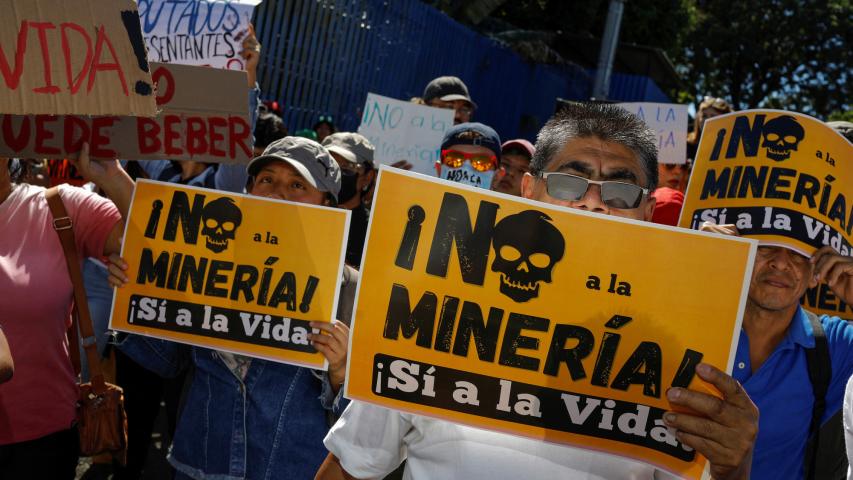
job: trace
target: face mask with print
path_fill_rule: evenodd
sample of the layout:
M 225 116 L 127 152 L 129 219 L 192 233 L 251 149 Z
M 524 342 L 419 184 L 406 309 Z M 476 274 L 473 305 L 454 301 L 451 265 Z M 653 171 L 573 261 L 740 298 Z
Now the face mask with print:
M 474 169 L 469 162 L 465 162 L 461 168 L 451 168 L 443 166 L 441 172 L 441 178 L 456 182 L 481 188 L 490 189 L 495 170 L 491 170 L 484 172 L 480 172 Z

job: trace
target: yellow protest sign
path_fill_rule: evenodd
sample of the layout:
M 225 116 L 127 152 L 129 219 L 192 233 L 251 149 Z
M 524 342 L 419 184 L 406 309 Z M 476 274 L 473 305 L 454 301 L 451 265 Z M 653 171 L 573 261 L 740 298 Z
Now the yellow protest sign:
M 326 359 L 311 346 L 307 336 L 311 331 L 308 321 L 331 321 L 336 313 L 349 220 L 349 211 L 139 179 L 136 186 L 125 233 L 122 255 L 128 264 L 128 284 L 116 290 L 110 324 L 112 329 L 282 362 L 322 369 L 327 369 Z
M 787 247 L 810 257 L 817 249 L 829 245 L 843 256 L 852 256 L 853 206 L 853 144 L 822 122 L 803 114 L 772 110 L 754 110 L 734 113 L 710 119 L 706 122 L 688 187 L 679 226 L 697 229 L 703 221 L 719 224 L 735 224 L 742 236 L 759 240 L 761 244 Z M 811 311 L 853 319 L 853 306 L 847 305 L 835 296 L 825 283 L 808 290 L 803 299 L 803 306 Z
M 602 216 L 512 197 L 393 169 L 382 168 L 377 186 L 351 336 L 346 395 L 351 398 L 478 427 L 630 457 L 690 478 L 700 478 L 708 462 L 680 442 L 663 426 L 662 415 L 670 407 L 664 393 L 670 385 L 709 389 L 693 372 L 700 360 L 731 371 L 756 242 Z

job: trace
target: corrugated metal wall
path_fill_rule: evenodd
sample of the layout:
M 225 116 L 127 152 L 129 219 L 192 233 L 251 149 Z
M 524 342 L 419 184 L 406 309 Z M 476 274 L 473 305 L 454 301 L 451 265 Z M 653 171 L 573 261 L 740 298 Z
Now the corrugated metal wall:
M 524 137 L 532 140 L 540 127 L 554 111 L 555 98 L 586 99 L 591 91 L 592 76 L 584 70 L 526 63 L 512 51 L 458 23 L 441 12 L 417 0 L 265 0 L 256 10 L 254 23 L 264 50 L 259 76 L 264 98 L 277 100 L 283 108 L 285 123 L 291 131 L 311 127 L 320 114 L 332 114 L 341 130 L 356 130 L 367 92 L 403 99 L 420 96 L 429 80 L 441 75 L 454 75 L 463 79 L 479 107 L 473 118 L 495 128 L 504 139 Z M 615 74 L 611 84 L 612 98 L 628 101 L 667 101 L 656 98 L 659 90 L 652 80 L 644 77 L 622 79 Z

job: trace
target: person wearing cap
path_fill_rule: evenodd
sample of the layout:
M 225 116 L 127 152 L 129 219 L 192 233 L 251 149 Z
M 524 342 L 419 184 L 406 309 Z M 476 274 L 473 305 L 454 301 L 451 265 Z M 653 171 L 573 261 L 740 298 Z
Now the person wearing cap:
M 184 382 L 181 376 L 164 380 L 141 367 L 119 351 L 116 351 L 116 383 L 123 388 L 127 401 L 125 405 L 128 419 L 128 448 L 126 465 L 115 464 L 114 469 L 117 478 L 135 478 L 140 476 L 148 460 L 149 448 L 154 419 L 159 414 L 161 401 L 165 401 L 168 412 L 177 412 L 180 401 L 181 386 Z M 243 193 L 248 180 L 245 164 L 223 164 L 185 160 L 181 161 L 164 159 L 143 161 L 127 164 L 137 166 L 144 172 L 144 176 L 154 180 L 239 193 Z M 107 284 L 104 272 L 105 268 L 98 260 L 90 258 L 84 263 L 83 274 L 89 301 L 97 331 L 102 332 L 97 325 L 107 325 L 112 301 L 112 290 Z M 261 56 L 261 48 L 252 26 L 243 40 L 240 55 L 244 57 L 248 92 L 248 108 L 251 132 L 255 132 L 257 127 L 261 92 L 256 82 L 257 70 Z M 170 428 L 174 428 L 174 413 L 170 413 Z M 105 343 L 100 339 L 106 336 L 98 334 L 99 345 Z
M 464 425 L 389 409 L 353 400 L 325 439 L 330 454 L 316 478 L 322 480 L 381 478 L 406 459 L 406 479 L 482 478 L 493 480 L 525 478 L 646 479 L 674 478 L 670 474 L 634 460 L 471 427 Z M 577 104 L 563 109 L 543 127 L 537 138 L 535 154 L 522 181 L 522 196 L 528 199 L 585 211 L 649 221 L 655 204 L 651 194 L 657 179 L 657 151 L 655 137 L 642 120 L 624 109 L 609 104 Z M 718 479 L 749 479 L 751 454 L 758 428 L 758 411 L 740 385 L 730 376 L 710 365 L 700 364 L 696 370 L 697 376 L 718 390 L 720 397 L 702 391 L 674 387 L 667 390 L 667 399 L 678 411 L 666 412 L 664 421 L 682 443 L 709 459 L 711 477 Z
M 439 108 L 452 109 L 455 111 L 454 120 L 454 125 L 469 122 L 473 115 L 476 105 L 469 95 L 468 88 L 462 80 L 454 76 L 443 76 L 434 79 L 427 84 L 422 97 L 423 103 L 427 105 Z
M 439 178 L 482 188 L 490 189 L 493 179 L 498 171 L 498 158 L 501 153 L 500 138 L 493 128 L 480 123 L 473 122 L 460 124 L 450 128 L 445 134 L 442 141 L 439 160 L 435 163 L 436 173 Z
M 493 178 L 491 190 L 517 196 L 521 196 L 521 181 L 524 175 L 528 171 L 530 162 L 535 150 L 534 146 L 528 141 L 524 139 L 516 139 L 505 142 L 501 147 L 500 168 L 500 173 Z
M 327 136 L 337 132 L 337 130 L 332 116 L 327 114 L 325 115 L 320 115 L 317 122 L 313 125 L 312 129 L 316 134 L 316 141 L 322 143 Z
M 682 208 L 684 203 L 684 195 L 681 191 L 667 187 L 659 187 L 654 191 L 655 207 L 652 217 L 652 222 L 664 225 L 677 226 Z
M 346 263 L 356 268 L 360 267 L 364 243 L 367 232 L 369 216 L 369 210 L 365 201 L 365 196 L 373 185 L 376 173 L 373 163 L 375 149 L 368 139 L 358 133 L 341 132 L 330 135 L 322 142 L 341 169 L 341 187 L 338 207 L 348 209 L 352 212 L 349 230 L 346 257 Z
M 341 387 L 345 377 L 349 325 L 358 273 L 345 265 L 341 285 L 341 298 L 338 305 L 337 323 L 311 322 L 311 327 L 324 333 L 309 335 L 313 346 L 327 358 L 329 367 L 327 372 L 318 372 L 301 367 L 130 334 L 117 345 L 140 364 L 164 377 L 172 376 L 189 365 L 194 365 L 193 375 L 168 457 L 171 464 L 177 471 L 176 479 L 201 478 L 221 478 L 255 480 L 274 478 L 291 479 L 311 478 L 325 456 L 322 440 L 328 428 L 328 419 L 340 412 L 347 402 L 342 400 Z M 316 205 L 336 205 L 340 191 L 340 169 L 326 149 L 316 142 L 299 137 L 286 137 L 272 143 L 247 166 L 250 194 L 269 198 Z M 110 283 L 120 289 L 127 281 L 125 260 L 113 254 L 110 258 Z M 289 222 L 293 219 L 281 218 L 276 221 Z

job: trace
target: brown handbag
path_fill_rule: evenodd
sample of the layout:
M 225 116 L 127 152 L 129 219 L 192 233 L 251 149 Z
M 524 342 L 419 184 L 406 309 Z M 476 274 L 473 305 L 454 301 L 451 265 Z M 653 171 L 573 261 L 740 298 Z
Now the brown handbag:
M 124 406 L 123 390 L 118 386 L 105 382 L 99 359 L 80 266 L 80 261 L 75 242 L 72 220 L 68 215 L 57 188 L 53 187 L 44 193 L 53 218 L 53 228 L 57 231 L 65 256 L 68 269 L 74 288 L 74 300 L 71 326 L 68 333 L 71 360 L 75 373 L 79 376 L 81 371 L 78 341 L 78 328 L 87 357 L 90 374 L 90 382 L 79 384 L 80 389 L 77 410 L 77 422 L 80 440 L 80 455 L 87 457 L 109 452 L 116 461 L 123 465 L 126 461 L 127 445 L 127 422 Z

